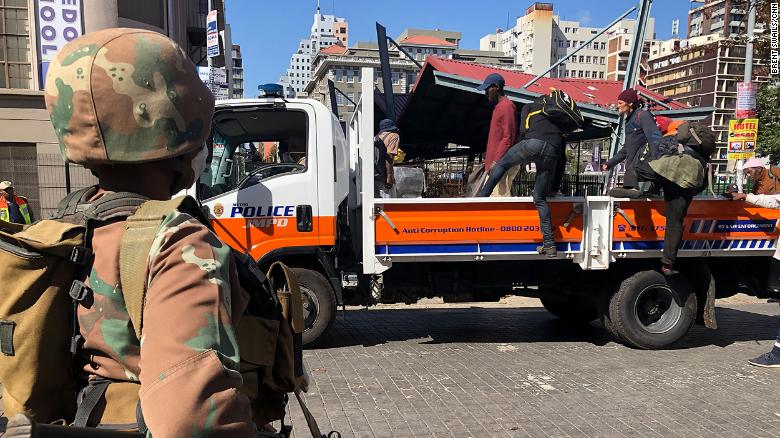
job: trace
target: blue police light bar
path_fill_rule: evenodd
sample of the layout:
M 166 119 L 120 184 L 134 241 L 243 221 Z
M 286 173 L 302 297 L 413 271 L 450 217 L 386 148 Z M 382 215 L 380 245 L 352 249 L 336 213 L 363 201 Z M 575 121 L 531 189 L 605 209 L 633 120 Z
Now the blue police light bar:
M 284 91 L 283 85 L 278 84 L 270 83 L 268 84 L 263 84 L 258 86 L 258 89 L 262 97 L 283 97 Z

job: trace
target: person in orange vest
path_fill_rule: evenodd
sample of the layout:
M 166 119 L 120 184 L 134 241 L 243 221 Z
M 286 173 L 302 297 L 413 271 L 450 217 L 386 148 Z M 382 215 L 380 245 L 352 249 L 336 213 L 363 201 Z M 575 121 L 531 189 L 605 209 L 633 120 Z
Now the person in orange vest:
M 33 219 L 32 214 L 27 199 L 16 195 L 14 190 L 13 185 L 10 181 L 0 182 L 0 220 L 13 223 L 24 224 L 31 224 Z

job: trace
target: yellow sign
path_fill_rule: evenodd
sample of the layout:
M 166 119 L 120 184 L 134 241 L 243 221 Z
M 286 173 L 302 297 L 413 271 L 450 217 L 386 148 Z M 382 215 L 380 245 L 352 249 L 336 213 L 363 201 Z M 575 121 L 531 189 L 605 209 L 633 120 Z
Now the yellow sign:
M 752 158 L 755 154 L 755 148 L 757 136 L 758 124 L 758 119 L 738 119 L 729 121 L 728 148 L 728 159 L 740 160 Z

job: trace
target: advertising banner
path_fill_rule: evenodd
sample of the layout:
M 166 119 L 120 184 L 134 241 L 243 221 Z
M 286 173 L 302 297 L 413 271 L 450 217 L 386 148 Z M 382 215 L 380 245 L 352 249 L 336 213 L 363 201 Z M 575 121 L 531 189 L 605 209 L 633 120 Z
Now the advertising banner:
M 755 117 L 756 113 L 757 83 L 749 82 L 739 82 L 737 85 L 737 98 L 736 117 L 739 119 Z
M 740 160 L 752 158 L 755 154 L 755 150 L 758 126 L 758 119 L 734 119 L 729 121 L 728 148 L 728 160 Z
M 39 73 L 39 81 L 41 88 L 43 88 L 48 67 L 58 51 L 67 43 L 81 36 L 83 32 L 81 5 L 82 0 L 36 0 L 36 31 L 38 43 Z
M 207 18 L 206 35 L 207 33 L 207 55 L 212 58 L 220 55 L 219 34 L 217 20 L 217 10 L 213 10 L 208 13 Z

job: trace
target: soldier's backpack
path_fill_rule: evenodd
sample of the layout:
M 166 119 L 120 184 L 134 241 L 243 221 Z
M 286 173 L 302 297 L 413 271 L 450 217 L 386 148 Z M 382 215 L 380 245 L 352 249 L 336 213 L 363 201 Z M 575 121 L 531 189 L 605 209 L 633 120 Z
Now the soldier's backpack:
M 126 231 L 120 247 L 120 274 L 125 302 L 134 328 L 140 340 L 143 305 L 145 297 L 145 270 L 136 267 L 146 265 L 153 239 L 164 218 L 175 210 L 188 213 L 208 225 L 195 199 L 182 197 L 169 201 L 151 201 L 132 193 L 110 193 L 89 204 L 98 188 L 94 187 L 72 193 L 62 201 L 56 217 L 24 227 L 0 224 L 0 275 L 3 279 L 3 292 L 0 296 L 0 380 L 3 384 L 3 404 L 6 415 L 23 414 L 40 423 L 62 422 L 85 427 L 93 409 L 111 386 L 110 382 L 83 387 L 81 403 L 77 403 L 77 394 L 84 383 L 76 379 L 72 362 L 81 340 L 75 318 L 76 304 L 87 297 L 88 289 L 82 281 L 88 274 L 92 264 L 91 236 L 95 226 L 108 221 L 126 219 Z M 283 420 L 288 393 L 294 392 L 301 402 L 300 393 L 306 386 L 302 362 L 301 340 L 303 321 L 300 291 L 294 278 L 283 264 L 271 266 L 267 279 L 249 257 L 234 253 L 241 285 L 251 296 L 249 306 L 237 329 L 245 383 L 241 390 L 252 399 L 254 419 L 259 426 L 275 420 Z M 322 437 L 312 416 L 307 417 L 313 436 Z M 142 415 L 138 408 L 137 427 L 144 432 Z M 289 427 L 285 427 L 280 436 L 290 433 Z
M 566 134 L 573 132 L 583 127 L 584 122 L 584 118 L 579 108 L 574 100 L 566 93 L 560 90 L 554 89 L 549 94 L 540 96 L 535 101 L 541 108 L 542 114 L 548 118 Z

